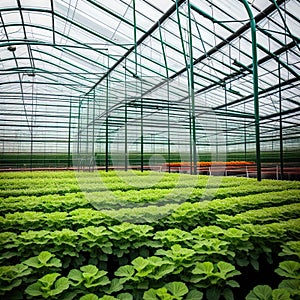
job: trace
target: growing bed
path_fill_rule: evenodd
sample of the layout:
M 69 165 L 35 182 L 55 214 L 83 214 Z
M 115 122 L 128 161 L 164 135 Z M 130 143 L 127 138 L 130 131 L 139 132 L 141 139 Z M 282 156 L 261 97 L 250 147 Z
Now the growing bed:
M 258 183 L 255 179 L 228 177 L 211 179 L 207 176 L 193 176 L 185 174 L 175 174 L 148 172 L 99 172 L 101 183 L 94 181 L 95 173 L 85 173 L 78 182 L 74 171 L 54 172 L 13 172 L 0 174 L 0 212 L 1 240 L 0 299 L 93 299 L 138 299 L 209 299 L 299 299 L 300 293 L 300 228 L 300 182 L 264 180 Z M 118 201 L 109 201 L 113 195 Z

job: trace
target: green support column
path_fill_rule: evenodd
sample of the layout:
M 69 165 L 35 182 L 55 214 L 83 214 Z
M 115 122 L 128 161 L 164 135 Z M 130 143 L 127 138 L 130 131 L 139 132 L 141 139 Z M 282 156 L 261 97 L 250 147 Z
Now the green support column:
M 137 98 L 138 93 L 138 90 L 137 85 L 138 87 L 137 79 L 138 81 L 137 68 L 137 35 L 136 16 L 136 11 L 135 0 L 133 0 L 133 10 L 134 30 L 134 55 L 135 59 L 134 60 L 135 66 L 136 86 L 136 100 L 138 97 Z M 141 87 L 140 98 L 140 107 L 141 105 L 140 112 L 141 121 L 140 128 L 140 136 L 141 134 L 140 142 L 140 146 L 141 158 L 140 162 L 141 168 L 141 172 L 143 172 L 144 168 L 144 148 L 143 141 L 144 143 L 143 132 L 143 108 L 142 93 L 142 89 Z
M 141 115 L 141 143 L 140 147 L 141 151 L 141 172 L 143 172 L 144 168 L 144 148 L 143 141 L 144 143 L 143 132 L 143 102 L 141 97 L 141 107 L 140 111 Z
M 109 76 L 107 76 L 106 79 L 106 113 L 105 134 L 106 138 L 105 139 L 105 171 L 108 172 L 109 168 L 109 144 L 108 123 L 108 113 L 109 89 Z M 109 68 L 109 54 L 108 56 L 108 70 Z
M 81 111 L 82 99 L 79 100 L 78 112 L 78 116 L 77 133 L 77 160 L 80 160 L 78 161 L 77 162 L 77 168 L 78 172 L 80 170 L 81 162 L 80 152 L 81 150 L 81 136 L 80 138 L 81 131 L 80 126 L 81 128 Z
M 258 87 L 258 73 L 257 52 L 256 29 L 256 23 L 250 7 L 247 1 L 248 0 L 242 0 L 243 3 L 246 9 L 250 19 L 251 32 L 252 42 L 252 52 L 253 74 L 253 83 L 254 105 L 255 121 L 256 143 L 256 153 L 257 175 L 257 180 L 261 182 L 261 168 L 260 145 L 260 121 L 259 110 Z
M 195 107 L 195 103 L 194 82 L 194 75 L 193 68 L 194 64 L 193 57 L 192 33 L 191 11 L 190 1 L 188 0 L 187 2 L 188 6 L 188 10 L 189 30 L 189 58 L 190 56 L 189 69 L 190 73 L 189 80 L 189 86 L 191 101 L 191 111 L 192 125 L 192 148 L 193 168 L 193 172 L 192 172 L 195 176 L 197 173 L 197 158 L 196 137 L 196 126 Z
M 162 45 L 162 51 L 164 59 L 166 72 L 167 80 L 168 78 L 167 85 L 167 126 L 168 130 L 167 137 L 168 155 L 167 161 L 168 165 L 168 173 L 170 173 L 170 154 L 171 150 L 170 137 L 170 108 L 169 89 L 169 75 L 166 54 L 165 52 L 163 39 L 161 29 L 160 22 L 159 25 L 158 29 L 159 28 L 161 47 Z
M 90 110 L 89 112 L 90 106 L 90 100 L 88 95 L 87 97 L 87 103 L 86 120 L 86 143 L 85 160 L 85 167 L 88 167 L 88 171 L 89 169 L 89 137 L 89 118 Z
M 68 168 L 72 167 L 71 166 L 71 131 L 72 121 L 71 123 L 72 117 L 72 98 L 70 99 L 69 114 L 69 124 L 68 141 Z
M 169 81 L 168 79 L 167 86 L 167 93 L 168 97 L 167 98 L 168 103 L 167 114 L 168 114 L 167 117 L 168 135 L 168 173 L 170 173 L 170 167 L 171 153 L 170 155 L 171 150 L 170 135 L 170 108 L 169 91 Z
M 280 133 L 279 131 L 280 137 L 280 179 L 283 180 L 284 178 L 284 164 L 283 145 L 283 135 L 282 128 L 283 130 L 282 123 L 282 102 L 281 83 L 281 78 L 280 65 L 278 62 L 278 67 L 279 85 L 279 121 L 280 129 L 279 127 Z
M 94 171 L 96 167 L 95 149 L 95 112 L 96 108 L 95 89 L 93 91 L 93 113 L 92 130 L 92 162 L 91 160 L 92 166 L 92 171 Z
M 125 148 L 124 151 L 125 151 L 124 156 L 125 161 L 124 162 L 125 171 L 128 171 L 128 131 L 127 133 L 128 127 L 128 113 L 127 96 L 127 74 L 126 63 L 126 59 L 125 61 L 125 83 L 124 81 L 125 87 L 125 135 L 124 140 L 125 138 L 124 144 L 125 142 L 124 147 Z
M 187 72 L 188 85 L 188 89 L 189 109 L 189 137 L 190 157 L 190 174 L 193 174 L 193 150 L 192 131 L 192 121 L 190 109 L 191 103 L 190 84 L 190 78 L 189 80 L 190 74 L 189 70 L 188 72 L 189 66 L 186 57 L 186 53 L 184 45 L 183 37 L 180 19 L 179 8 L 178 0 L 176 0 L 176 8 L 178 23 L 180 37 L 182 50 L 184 57 L 185 64 Z M 188 2 L 188 6 L 190 7 L 190 5 Z

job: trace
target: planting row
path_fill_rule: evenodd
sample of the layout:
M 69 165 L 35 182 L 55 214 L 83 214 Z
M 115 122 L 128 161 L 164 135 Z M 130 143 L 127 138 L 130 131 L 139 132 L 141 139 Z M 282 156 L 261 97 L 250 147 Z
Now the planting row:
M 95 173 L 78 173 L 79 186 L 73 172 L 69 178 L 63 177 L 53 178 L 49 179 L 46 175 L 43 179 L 38 177 L 15 179 L 0 179 L 0 197 L 20 196 L 25 195 L 29 196 L 32 195 L 38 196 L 50 194 L 62 194 L 80 192 L 82 188 L 86 192 L 101 191 L 125 191 L 147 189 L 163 189 L 186 188 L 192 187 L 199 188 L 204 188 L 233 187 L 253 185 L 274 187 L 274 183 L 270 180 L 261 182 L 257 182 L 253 179 L 225 177 L 221 179 L 217 177 L 199 176 L 191 176 L 184 174 L 174 174 L 153 172 L 146 175 L 141 172 L 135 172 L 129 175 L 125 172 L 121 173 L 113 172 L 97 172 Z M 300 182 L 289 182 L 283 181 L 281 182 L 276 182 L 276 187 L 289 188 L 300 188 Z
M 33 211 L 7 213 L 4 217 L 0 217 L 0 227 L 4 230 L 18 232 L 25 231 L 30 229 L 35 230 L 46 228 L 53 230 L 65 228 L 74 229 L 87 226 L 95 225 L 116 225 L 123 221 L 130 220 L 137 222 L 146 222 L 156 226 L 156 228 L 170 226 L 174 226 L 188 228 L 192 228 L 198 225 L 214 224 L 218 224 L 223 227 L 248 223 L 256 224 L 257 223 L 273 222 L 277 220 L 285 220 L 300 217 L 300 213 L 299 194 L 298 190 L 283 191 L 258 194 L 221 200 L 207 201 L 191 204 L 186 203 L 179 205 L 170 205 L 157 207 L 153 206 L 142 208 L 128 209 L 124 209 L 116 211 L 98 211 L 90 208 L 84 209 L 75 209 L 69 212 L 65 211 L 59 211 L 48 213 Z
M 57 230 L 44 230 L 34 231 L 30 230 L 19 234 L 11 232 L 3 232 L 0 234 L 1 240 L 0 249 L 2 254 L 1 259 L 8 261 L 22 260 L 34 255 L 40 251 L 50 249 L 61 258 L 65 256 L 73 257 L 77 264 L 83 262 L 87 256 L 83 253 L 89 253 L 90 257 L 96 261 L 107 261 L 107 255 L 112 254 L 119 258 L 129 253 L 136 256 L 139 252 L 141 256 L 148 254 L 151 249 L 170 247 L 178 244 L 182 247 L 193 248 L 197 249 L 195 255 L 208 255 L 213 254 L 219 257 L 225 255 L 228 259 L 230 255 L 233 262 L 238 257 L 234 254 L 230 254 L 230 251 L 236 252 L 239 248 L 243 255 L 250 255 L 252 250 L 256 253 L 257 251 L 268 254 L 271 250 L 266 251 L 267 245 L 289 240 L 296 236 L 299 236 L 300 230 L 300 219 L 291 219 L 291 220 L 274 223 L 260 225 L 244 224 L 237 228 L 222 229 L 222 228 L 214 225 L 208 226 L 199 226 L 190 232 L 177 229 L 169 229 L 155 232 L 153 227 L 148 225 L 138 225 L 124 222 L 119 225 L 109 226 L 110 227 L 100 226 L 91 226 L 80 228 L 76 231 L 67 229 Z M 65 266 L 69 266 L 70 260 L 65 260 Z M 224 244 L 219 242 L 221 241 L 228 241 Z M 210 254 L 209 248 L 214 249 Z M 248 244 L 250 242 L 256 246 Z
M 288 182 L 283 185 L 259 184 L 252 184 L 220 188 L 186 188 L 162 189 L 150 189 L 123 191 L 91 192 L 86 194 L 86 200 L 83 193 L 71 193 L 64 195 L 29 196 L 11 197 L 1 199 L 0 206 L 0 214 L 4 214 L 10 212 L 30 210 L 50 212 L 55 211 L 69 211 L 78 208 L 83 208 L 94 207 L 98 209 L 119 209 L 125 207 L 133 207 L 149 205 L 160 205 L 181 203 L 185 201 L 192 202 L 197 202 L 209 199 L 218 199 L 277 191 L 285 191 L 297 189 L 297 185 Z M 90 204 L 86 201 L 89 200 Z
M 161 292 L 170 293 L 179 297 L 191 293 L 187 299 L 196 299 L 190 296 L 206 294 L 207 299 L 218 299 L 222 295 L 227 299 L 233 299 L 233 290 L 239 287 L 239 269 L 251 264 L 255 269 L 259 269 L 259 259 L 264 255 L 271 261 L 273 252 L 286 242 L 284 255 L 294 255 L 295 244 L 299 249 L 299 243 L 291 242 L 300 232 L 300 219 L 262 225 L 247 224 L 238 228 L 223 229 L 216 226 L 200 226 L 190 232 L 174 229 L 154 233 L 152 227 L 147 225 L 137 225 L 126 223 L 108 228 L 102 227 L 88 227 L 73 231 L 69 230 L 55 231 L 28 231 L 19 235 L 7 232 L 1 234 L 2 250 L 10 250 L 2 256 L 9 265 L 0 267 L 1 293 L 8 299 L 18 299 L 18 291 L 28 295 L 28 299 L 32 297 L 58 299 L 73 299 L 88 293 L 94 293 L 98 296 L 111 295 L 117 297 L 121 294 L 128 293 L 135 299 L 150 299 Z M 175 290 L 185 285 L 185 292 L 181 295 L 174 294 Z M 282 273 L 288 267 L 281 264 Z M 177 288 L 169 288 L 175 284 Z M 51 253 L 46 251 L 51 248 Z

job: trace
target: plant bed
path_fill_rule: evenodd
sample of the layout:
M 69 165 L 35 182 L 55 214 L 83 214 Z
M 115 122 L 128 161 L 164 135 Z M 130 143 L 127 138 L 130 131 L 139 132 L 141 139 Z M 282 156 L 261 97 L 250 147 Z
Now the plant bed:
M 177 174 L 163 173 L 163 177 L 150 188 L 131 187 L 118 177 L 116 172 L 102 173 L 103 179 L 116 195 L 123 198 L 124 207 L 107 210 L 96 210 L 80 190 L 72 172 L 29 172 L 23 173 L 2 173 L 0 179 L 3 184 L 2 194 L 7 196 L 2 198 L 0 204 L 1 215 L 0 222 L 2 230 L 0 234 L 0 299 L 78 299 L 82 300 L 93 299 L 147 300 L 152 299 L 205 299 L 209 300 L 226 299 L 253 299 L 262 291 L 274 299 L 298 299 L 297 291 L 290 286 L 296 286 L 299 276 L 296 262 L 300 257 L 300 206 L 300 183 L 264 180 L 259 183 L 252 179 L 224 177 L 218 189 L 214 184 L 207 185 L 208 177 L 199 175 L 192 192 L 184 199 L 170 199 L 164 202 L 159 201 L 159 192 L 163 194 L 176 188 L 182 192 L 194 182 L 190 175 L 185 175 L 179 186 Z M 92 194 L 102 201 L 108 196 L 105 192 L 95 192 L 93 183 L 87 178 Z M 129 175 L 124 172 L 123 176 L 133 176 L 145 183 L 150 173 L 136 173 Z M 291 298 L 274 298 L 271 293 Z M 134 203 L 134 208 L 125 208 L 128 202 Z M 131 218 L 134 223 L 126 221 Z M 160 205 L 155 207 L 156 200 Z

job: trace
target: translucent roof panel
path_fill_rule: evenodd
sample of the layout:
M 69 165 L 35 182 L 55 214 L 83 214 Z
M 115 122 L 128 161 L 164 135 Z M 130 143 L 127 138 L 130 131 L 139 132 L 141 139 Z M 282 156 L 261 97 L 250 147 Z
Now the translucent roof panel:
M 84 1 L 70 0 L 2 0 L 0 6 L 0 86 L 1 104 L 6 105 L 0 123 L 4 137 L 31 133 L 35 127 L 37 140 L 51 140 L 54 136 L 54 127 L 58 128 L 57 140 L 63 141 L 69 133 L 68 128 L 77 122 L 78 114 L 84 112 L 90 118 L 90 103 L 94 101 L 98 109 L 93 116 L 101 123 L 108 114 L 113 115 L 111 129 L 124 123 L 124 110 L 127 104 L 132 114 L 137 115 L 143 106 L 149 124 L 155 124 L 155 114 L 162 124 L 165 116 L 172 113 L 178 122 L 186 126 L 190 119 L 192 98 L 194 94 L 196 115 L 203 115 L 203 109 L 214 112 L 220 119 L 220 127 L 236 142 L 241 135 L 240 131 L 247 127 L 251 133 L 255 125 L 253 81 L 252 38 L 249 16 L 242 1 L 182 0 L 109 0 L 88 0 Z M 248 2 L 256 22 L 256 29 L 258 64 L 258 88 L 262 136 L 269 136 L 278 125 L 279 115 L 285 120 L 283 128 L 289 134 L 295 128 L 296 138 L 300 132 L 296 128 L 299 124 L 300 24 L 299 20 L 300 4 L 295 0 L 284 1 L 252 0 Z M 160 136 L 166 129 L 160 130 L 153 128 Z M 49 139 L 45 136 L 49 126 Z M 55 108 L 59 108 L 55 116 Z

